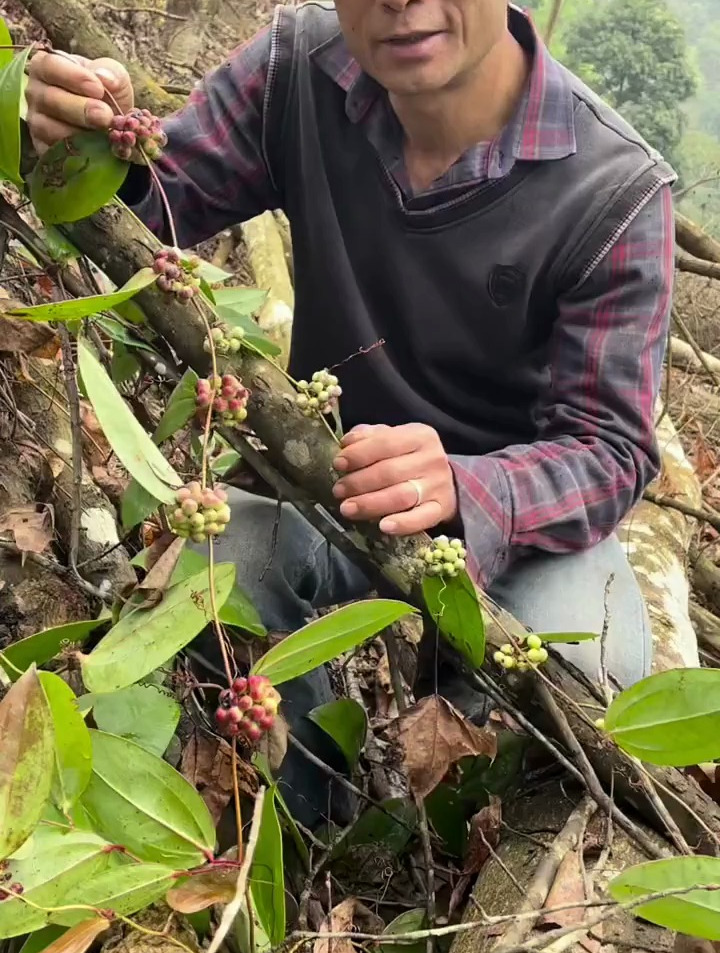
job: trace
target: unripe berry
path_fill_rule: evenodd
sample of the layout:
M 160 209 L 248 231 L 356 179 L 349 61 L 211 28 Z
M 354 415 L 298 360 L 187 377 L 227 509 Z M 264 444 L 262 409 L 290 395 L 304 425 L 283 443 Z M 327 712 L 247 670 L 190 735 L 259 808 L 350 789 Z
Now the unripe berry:
M 603 731 L 605 730 L 605 719 L 601 717 L 597 719 L 594 723 L 594 725 L 598 730 Z
M 542 640 L 536 635 L 532 634 L 527 637 L 527 647 L 530 649 L 538 650 L 542 648 Z
M 257 743 L 262 737 L 264 732 L 260 726 L 251 722 L 244 726 L 246 736 L 250 742 Z
M 516 661 L 514 657 L 508 656 L 503 656 L 503 660 L 502 664 L 505 669 L 510 670 L 516 667 Z
M 253 699 L 247 694 L 242 694 L 237 700 L 237 706 L 241 711 L 246 712 L 253 707 Z
M 542 651 L 537 649 L 530 649 L 527 653 L 527 658 L 531 663 L 536 664 L 541 664 L 544 660 L 542 655 Z
M 506 657 L 504 653 L 500 651 L 496 651 L 493 656 L 495 662 L 500 665 L 504 665 L 504 661 Z
M 504 655 L 509 656 L 514 655 L 514 648 L 511 644 L 507 643 L 502 646 L 500 650 Z

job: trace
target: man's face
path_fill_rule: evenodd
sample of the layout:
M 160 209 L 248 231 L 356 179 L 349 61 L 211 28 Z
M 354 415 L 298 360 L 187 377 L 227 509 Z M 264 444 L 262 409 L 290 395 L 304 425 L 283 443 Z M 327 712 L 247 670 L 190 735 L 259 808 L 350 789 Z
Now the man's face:
M 503 35 L 507 20 L 507 0 L 336 0 L 336 8 L 345 40 L 352 54 L 364 69 L 392 94 L 399 95 L 430 93 L 461 84 Z

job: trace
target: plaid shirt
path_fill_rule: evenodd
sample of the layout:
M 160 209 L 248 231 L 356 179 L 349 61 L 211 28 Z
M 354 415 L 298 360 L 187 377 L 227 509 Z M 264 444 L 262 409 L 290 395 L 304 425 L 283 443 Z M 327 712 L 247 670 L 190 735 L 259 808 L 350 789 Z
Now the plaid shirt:
M 613 245 L 579 285 L 559 299 L 551 344 L 551 381 L 537 408 L 538 440 L 485 455 L 452 457 L 472 575 L 485 587 L 521 552 L 536 549 L 562 554 L 584 549 L 609 536 L 659 469 L 653 419 L 667 332 L 674 267 L 674 231 L 670 185 L 659 187 L 618 231 Z M 183 109 L 165 124 L 170 143 L 157 167 L 179 226 L 179 244 L 189 247 L 231 225 L 281 205 L 268 173 L 262 147 L 265 87 L 270 51 L 270 31 L 265 29 L 202 82 Z M 534 56 L 531 77 L 514 117 L 497 139 L 471 148 L 427 192 L 446 202 L 449 192 L 476 186 L 478 182 L 507 175 L 517 160 L 556 161 L 576 151 L 573 95 L 562 81 L 561 69 L 520 15 L 513 15 L 518 37 Z M 363 73 L 339 36 L 315 55 L 318 66 L 346 92 L 347 121 L 360 124 L 404 194 L 411 194 L 404 164 L 402 131 L 383 90 Z M 138 169 L 122 194 L 154 231 L 168 240 L 159 197 Z

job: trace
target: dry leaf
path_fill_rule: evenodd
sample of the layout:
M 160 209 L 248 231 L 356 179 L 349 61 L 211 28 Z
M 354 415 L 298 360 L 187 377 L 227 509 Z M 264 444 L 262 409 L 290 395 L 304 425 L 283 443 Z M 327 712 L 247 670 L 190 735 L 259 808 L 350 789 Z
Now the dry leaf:
M 209 870 L 192 876 L 176 887 L 171 888 L 166 895 L 166 900 L 170 907 L 179 912 L 185 914 L 195 913 L 205 909 L 215 904 L 229 904 L 234 897 L 238 875 L 238 869 L 234 868 Z
M 563 857 L 544 905 L 546 909 L 571 905 L 576 905 L 571 908 L 541 915 L 538 921 L 538 926 L 550 929 L 561 927 L 583 926 L 587 911 L 581 905 L 587 900 L 581 850 L 570 850 Z
M 465 874 L 477 874 L 481 869 L 492 851 L 498 846 L 502 821 L 502 808 L 501 799 L 491 794 L 490 804 L 479 811 L 471 818 L 467 850 L 463 869 Z
M 437 787 L 453 764 L 464 757 L 484 755 L 494 759 L 496 752 L 496 737 L 492 732 L 475 726 L 441 696 L 435 695 L 423 699 L 403 713 L 388 729 L 389 736 L 401 745 L 410 786 L 414 794 L 420 798 L 425 798 Z
M 96 917 L 89 920 L 84 921 L 69 929 L 48 946 L 44 947 L 44 953 L 84 953 L 99 935 L 110 927 L 111 922 L 103 917 Z
M 59 347 L 59 341 L 51 328 L 44 324 L 31 322 L 11 317 L 3 314 L 6 309 L 22 306 L 14 301 L 3 301 L 0 305 L 0 352 L 16 352 L 37 357 L 53 358 Z
M 15 543 L 21 552 L 40 554 L 46 550 L 53 538 L 53 530 L 48 509 L 39 512 L 33 503 L 6 510 L 0 515 L 0 533 L 12 532 Z
M 216 825 L 220 820 L 223 812 L 233 795 L 232 749 L 226 741 L 201 734 L 196 728 L 183 751 L 180 771 L 189 782 L 194 785 L 205 802 Z M 237 759 L 238 784 L 241 795 L 254 798 L 258 789 L 257 775 L 253 767 L 245 761 Z
M 136 586 L 135 593 L 144 595 L 144 599 L 135 607 L 142 609 L 152 608 L 158 605 L 167 589 L 180 557 L 186 541 L 182 538 L 167 533 L 169 544 L 159 556 L 157 551 L 148 555 L 148 564 L 149 570 L 143 580 Z M 156 548 L 166 537 L 154 544 Z
M 267 758 L 269 766 L 274 773 L 279 769 L 285 757 L 288 745 L 288 725 L 281 715 L 277 714 L 273 725 L 269 732 L 262 737 L 257 750 Z
M 358 932 L 380 934 L 384 928 L 384 924 L 382 920 L 355 898 L 350 897 L 343 901 L 332 910 L 330 914 L 322 923 L 318 932 L 322 934 L 346 933 L 357 929 Z M 319 937 L 314 944 L 313 953 L 355 953 L 351 939 L 323 939 Z

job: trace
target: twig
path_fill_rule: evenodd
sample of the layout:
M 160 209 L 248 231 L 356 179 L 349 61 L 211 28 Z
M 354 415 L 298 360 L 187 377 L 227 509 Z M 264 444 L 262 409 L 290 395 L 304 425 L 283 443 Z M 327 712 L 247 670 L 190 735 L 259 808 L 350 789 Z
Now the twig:
M 186 22 L 188 17 L 166 11 L 159 7 L 157 8 L 142 6 L 126 6 L 120 7 L 113 4 L 96 0 L 96 5 L 102 8 L 109 9 L 114 12 L 125 13 L 129 13 L 139 12 L 157 15 L 173 20 Z
M 609 596 L 615 577 L 614 573 L 611 573 L 606 583 L 604 593 L 604 614 L 602 630 L 600 642 L 600 686 L 606 700 L 608 707 L 612 701 L 613 695 L 608 676 L 607 653 L 607 646 L 609 631 L 610 619 Z
M 519 909 L 519 913 L 535 913 L 536 918 L 540 915 L 556 876 L 561 863 L 566 854 L 573 850 L 580 850 L 587 824 L 597 809 L 597 804 L 591 797 L 585 796 L 571 814 L 564 826 L 546 850 L 526 888 L 524 900 Z M 506 949 L 511 948 L 523 943 L 534 927 L 535 921 L 531 916 L 517 920 L 511 924 L 496 947 L 497 953 L 505 953 Z
M 59 324 L 57 330 L 61 343 L 63 367 L 70 417 L 72 441 L 72 472 L 73 476 L 72 491 L 69 563 L 73 573 L 80 578 L 77 562 L 80 538 L 80 524 L 82 508 L 82 427 L 80 413 L 79 396 L 74 359 L 70 337 L 66 327 Z
M 676 510 L 684 515 L 699 521 L 705 522 L 720 533 L 720 518 L 705 508 L 701 509 L 692 506 L 681 501 L 670 498 L 651 490 L 646 490 L 643 495 L 644 499 L 657 505 Z
M 656 791 L 652 777 L 645 771 L 640 760 L 632 756 L 632 761 L 636 767 L 644 789 L 650 802 L 655 810 L 660 820 L 665 826 L 670 837 L 680 853 L 686 855 L 693 855 L 692 851 L 675 821 Z
M 69 568 L 65 566 L 39 554 L 22 551 L 15 543 L 0 539 L 0 548 L 17 555 L 30 562 L 34 563 L 42 568 L 63 578 L 67 581 L 75 585 L 87 595 L 104 603 L 111 604 L 113 598 L 111 592 L 104 592 L 89 583 Z
M 720 378 L 713 368 L 711 367 L 706 354 L 699 346 L 689 329 L 680 315 L 677 308 L 673 306 L 672 313 L 672 318 L 682 335 L 690 346 L 707 374 L 711 377 L 715 385 L 720 387 Z
M 575 759 L 589 793 L 608 814 L 612 814 L 619 825 L 639 844 L 649 857 L 664 858 L 668 856 L 668 852 L 660 850 L 647 834 L 618 808 L 604 791 L 596 774 L 583 749 L 573 733 L 565 715 L 557 704 L 550 691 L 543 683 L 539 682 L 537 686 L 538 697 L 555 724 L 566 746 Z
M 259 834 L 262 815 L 262 810 L 266 789 L 261 787 L 256 795 L 250 831 L 241 867 L 237 879 L 234 898 L 224 909 L 220 924 L 208 948 L 206 953 L 216 953 L 223 943 L 239 912 L 245 897 L 246 886 Z M 248 917 L 251 918 L 252 912 L 248 909 Z

